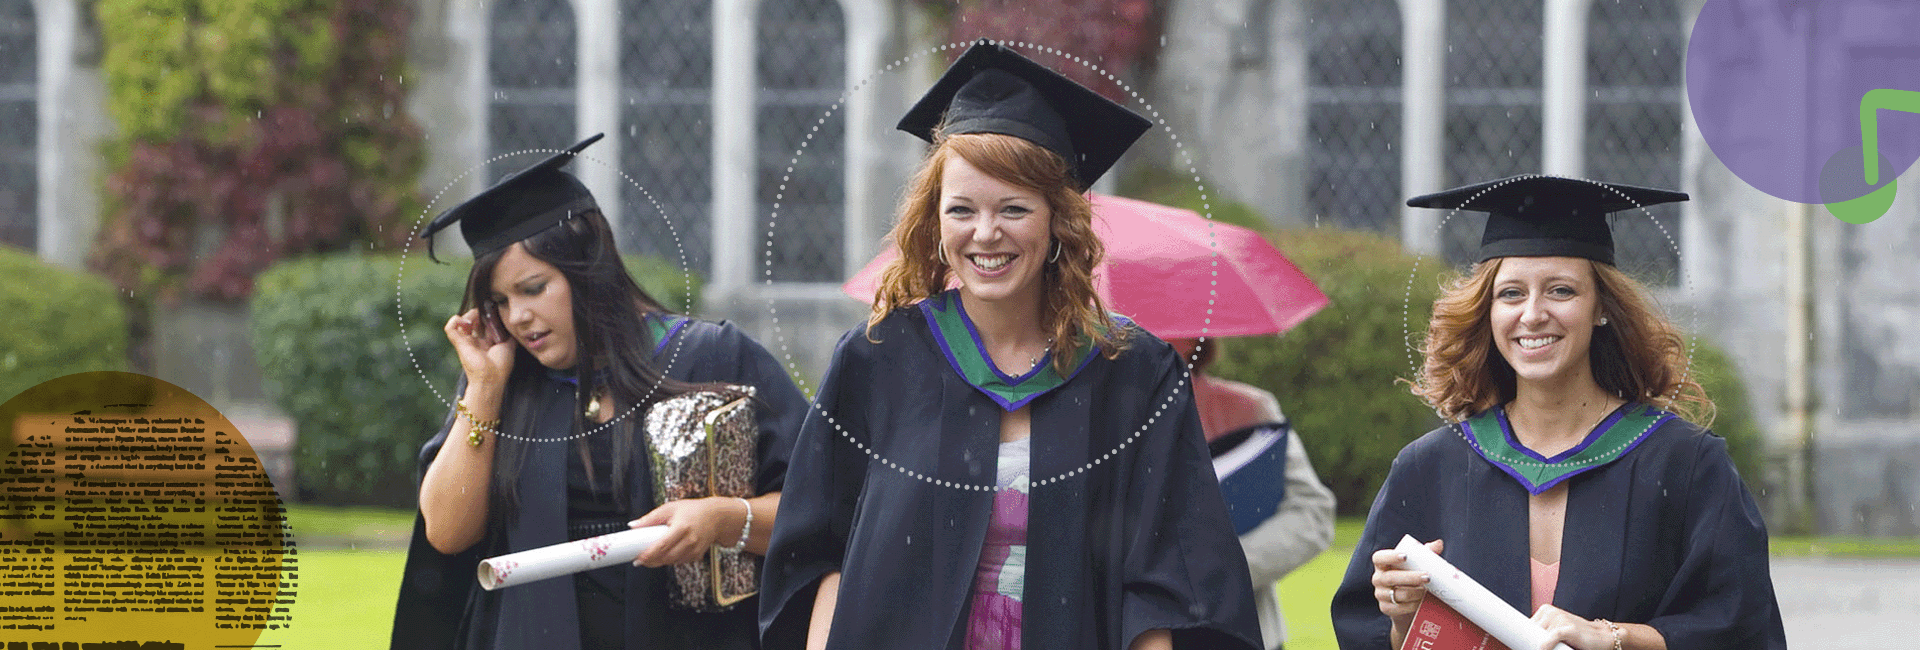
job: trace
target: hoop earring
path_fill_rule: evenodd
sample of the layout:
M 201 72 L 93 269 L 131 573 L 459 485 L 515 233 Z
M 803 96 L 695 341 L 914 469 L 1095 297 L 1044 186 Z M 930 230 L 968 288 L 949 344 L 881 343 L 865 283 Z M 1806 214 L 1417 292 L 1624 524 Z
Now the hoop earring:
M 945 255 L 944 247 L 937 244 L 936 247 L 936 254 L 935 258 L 942 264 L 950 267 L 952 266 Z
M 1053 253 L 1048 261 L 1050 264 L 1057 263 L 1063 246 L 1057 239 L 1054 243 Z

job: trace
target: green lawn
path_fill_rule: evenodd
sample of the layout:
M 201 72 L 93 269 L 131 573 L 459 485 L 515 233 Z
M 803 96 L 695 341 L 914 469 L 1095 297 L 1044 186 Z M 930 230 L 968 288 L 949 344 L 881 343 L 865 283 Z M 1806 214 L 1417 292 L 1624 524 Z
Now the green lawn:
M 1289 631 L 1288 650 L 1332 650 L 1337 647 L 1331 628 L 1329 609 L 1332 596 L 1344 572 L 1354 544 L 1364 527 L 1364 519 L 1355 517 L 1337 519 L 1334 543 L 1329 549 L 1285 577 L 1279 584 L 1282 605 Z M 1775 536 L 1769 541 L 1772 555 L 1785 557 L 1920 558 L 1920 539 L 1910 538 L 1895 539 L 1835 536 Z
M 384 648 L 390 635 L 393 607 L 404 557 L 404 544 L 412 523 L 413 512 L 380 509 L 289 506 L 289 517 L 300 545 L 298 599 L 292 608 L 293 628 L 266 632 L 258 643 L 296 650 L 303 648 Z M 1327 609 L 1364 524 L 1360 518 L 1339 518 L 1332 547 L 1279 582 L 1282 606 L 1289 626 L 1288 650 L 1333 650 L 1336 646 Z M 1920 540 L 1841 537 L 1781 537 L 1772 539 L 1771 549 L 1777 556 L 1920 557 Z
M 384 648 L 388 646 L 396 597 L 405 555 L 404 550 L 303 550 L 298 555 L 297 601 L 288 609 L 293 618 L 289 629 L 265 631 L 256 643 L 260 645 L 278 645 L 288 650 Z
M 1335 538 L 1329 549 L 1287 575 L 1279 583 L 1282 608 L 1288 630 L 1287 650 L 1332 650 L 1337 647 L 1330 622 L 1330 602 L 1344 572 L 1354 545 L 1364 526 L 1364 520 L 1357 518 L 1341 518 L 1336 521 Z
M 1770 539 L 1770 551 L 1775 556 L 1802 557 L 1899 558 L 1920 558 L 1920 538 L 1879 538 L 1836 536 L 1775 536 Z
M 289 505 L 287 514 L 298 552 L 295 602 L 289 609 L 293 619 L 289 629 L 265 631 L 256 644 L 278 645 L 289 650 L 308 648 L 346 649 L 385 648 L 389 643 L 395 600 L 405 557 L 405 546 L 413 521 L 413 512 L 380 508 L 348 508 Z

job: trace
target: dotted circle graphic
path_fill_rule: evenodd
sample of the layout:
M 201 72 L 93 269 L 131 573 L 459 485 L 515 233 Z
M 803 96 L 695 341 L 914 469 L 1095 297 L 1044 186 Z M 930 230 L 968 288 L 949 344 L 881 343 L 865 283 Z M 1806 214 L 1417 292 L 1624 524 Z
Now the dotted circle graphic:
M 1423 381 L 1418 346 L 1413 343 L 1413 334 L 1410 323 L 1412 310 L 1411 295 L 1413 284 L 1417 280 L 1420 260 L 1427 256 L 1414 256 L 1415 261 L 1403 296 L 1403 343 L 1406 347 L 1409 364 L 1417 381 Z M 1671 233 L 1635 199 L 1617 189 L 1594 180 L 1582 178 L 1569 179 L 1593 184 L 1609 191 L 1628 202 L 1658 228 L 1670 247 L 1677 255 L 1679 251 L 1677 242 Z M 1697 348 L 1697 337 L 1691 333 L 1699 329 L 1699 307 L 1691 307 L 1692 325 L 1687 336 L 1688 344 L 1688 363 L 1680 379 L 1683 383 L 1692 377 L 1694 352 Z M 1528 174 L 1509 179 L 1481 190 L 1464 201 L 1462 205 L 1471 205 L 1483 195 L 1513 182 L 1548 176 L 1539 174 Z M 1444 232 L 1447 222 L 1462 211 L 1458 207 L 1448 212 L 1435 227 L 1437 232 Z M 1478 446 L 1466 433 L 1459 422 L 1449 422 L 1449 427 L 1471 445 Z M 1686 282 L 1686 293 L 1694 293 L 1690 276 Z M 1642 437 L 1651 430 L 1650 426 L 1641 432 Z M 1670 398 L 1678 398 L 1678 388 Z
M 854 94 L 864 89 L 877 78 L 922 57 L 969 47 L 973 42 L 953 42 L 919 51 L 897 59 L 857 82 L 839 97 L 809 129 L 784 171 L 771 206 L 763 259 L 763 284 L 772 285 L 772 253 L 778 225 L 779 210 L 795 167 L 827 120 Z M 1190 154 L 1159 112 L 1128 84 L 1088 59 L 1045 45 L 1014 41 L 991 41 L 1002 45 L 1041 52 L 1075 62 L 1112 81 L 1166 133 L 1192 174 L 1202 202 L 1202 215 L 1208 219 L 1209 241 L 1213 251 L 1210 262 L 1211 288 L 1218 285 L 1219 250 L 1213 227 L 1209 198 Z M 1153 413 L 1140 427 L 1112 449 L 1087 463 L 1058 475 L 1031 481 L 1034 488 L 1058 483 L 1090 471 L 1126 449 L 1163 416 L 1192 376 L 1193 363 L 1210 343 L 1206 325 L 1210 325 L 1218 289 L 1210 288 L 1207 315 L 1193 356 L 1188 359 L 1186 371 L 1167 396 L 1155 405 Z M 864 453 L 873 461 L 911 478 L 943 487 L 969 491 L 993 492 L 999 489 L 997 485 L 964 483 L 940 479 L 900 464 L 881 455 L 839 424 L 817 399 L 810 403 L 845 441 Z M 798 374 L 780 322 L 777 307 L 769 294 L 768 306 L 779 347 L 790 374 Z M 797 382 L 806 391 L 806 381 L 802 379 Z
M 417 238 L 410 237 L 402 249 L 395 280 L 395 312 L 408 358 L 416 373 L 438 399 L 452 409 L 454 401 L 441 393 L 423 369 L 410 341 L 403 297 L 406 262 Z M 574 155 L 575 159 L 605 166 L 616 171 L 625 182 L 637 189 L 667 226 L 678 255 L 683 278 L 690 296 L 693 274 L 689 265 L 684 240 L 679 233 L 674 220 L 648 190 L 616 165 L 582 152 Z M 545 156 L 568 153 L 560 149 L 525 149 L 495 156 L 464 170 L 436 192 L 417 217 L 411 232 L 419 232 L 443 197 L 470 175 L 483 170 L 493 163 L 511 158 L 534 154 Z M 565 442 L 585 437 L 607 429 L 638 410 L 638 404 L 649 402 L 656 385 L 645 397 L 605 422 L 579 433 L 560 438 L 530 438 L 499 431 L 494 432 L 500 437 L 525 442 Z M 684 339 L 676 336 L 663 373 L 675 366 L 684 345 Z

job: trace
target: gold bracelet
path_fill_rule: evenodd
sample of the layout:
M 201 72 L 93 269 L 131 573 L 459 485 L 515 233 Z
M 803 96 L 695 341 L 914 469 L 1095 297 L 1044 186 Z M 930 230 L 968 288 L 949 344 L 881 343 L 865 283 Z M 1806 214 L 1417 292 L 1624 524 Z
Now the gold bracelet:
M 1607 626 L 1612 633 L 1614 639 L 1613 650 L 1622 650 L 1624 633 L 1620 627 L 1611 621 L 1604 619 L 1594 619 Z
M 456 412 L 467 419 L 470 424 L 470 431 L 468 435 L 468 441 L 471 446 L 476 448 L 482 445 L 485 439 L 482 433 L 491 433 L 498 434 L 498 428 L 501 423 L 501 419 L 480 420 L 473 415 L 472 411 L 465 406 L 464 400 L 456 401 Z

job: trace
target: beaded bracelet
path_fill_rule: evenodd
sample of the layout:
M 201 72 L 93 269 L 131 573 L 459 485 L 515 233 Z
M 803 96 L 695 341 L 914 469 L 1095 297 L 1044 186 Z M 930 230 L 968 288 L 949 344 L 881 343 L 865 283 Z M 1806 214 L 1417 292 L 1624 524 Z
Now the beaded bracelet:
M 746 516 L 740 536 L 737 542 L 729 549 L 735 552 L 739 552 L 743 551 L 747 543 L 753 519 L 753 511 L 750 502 L 744 498 L 736 497 L 746 507 Z
M 465 406 L 464 400 L 456 401 L 456 412 L 467 419 L 471 425 L 467 440 L 471 446 L 476 448 L 482 445 L 485 439 L 482 433 L 489 433 L 498 434 L 498 428 L 501 423 L 501 419 L 480 420 L 473 415 L 472 411 Z
M 1599 622 L 1607 626 L 1610 630 L 1614 639 L 1613 650 L 1622 650 L 1624 633 L 1622 629 L 1616 624 L 1606 619 L 1595 619 Z

